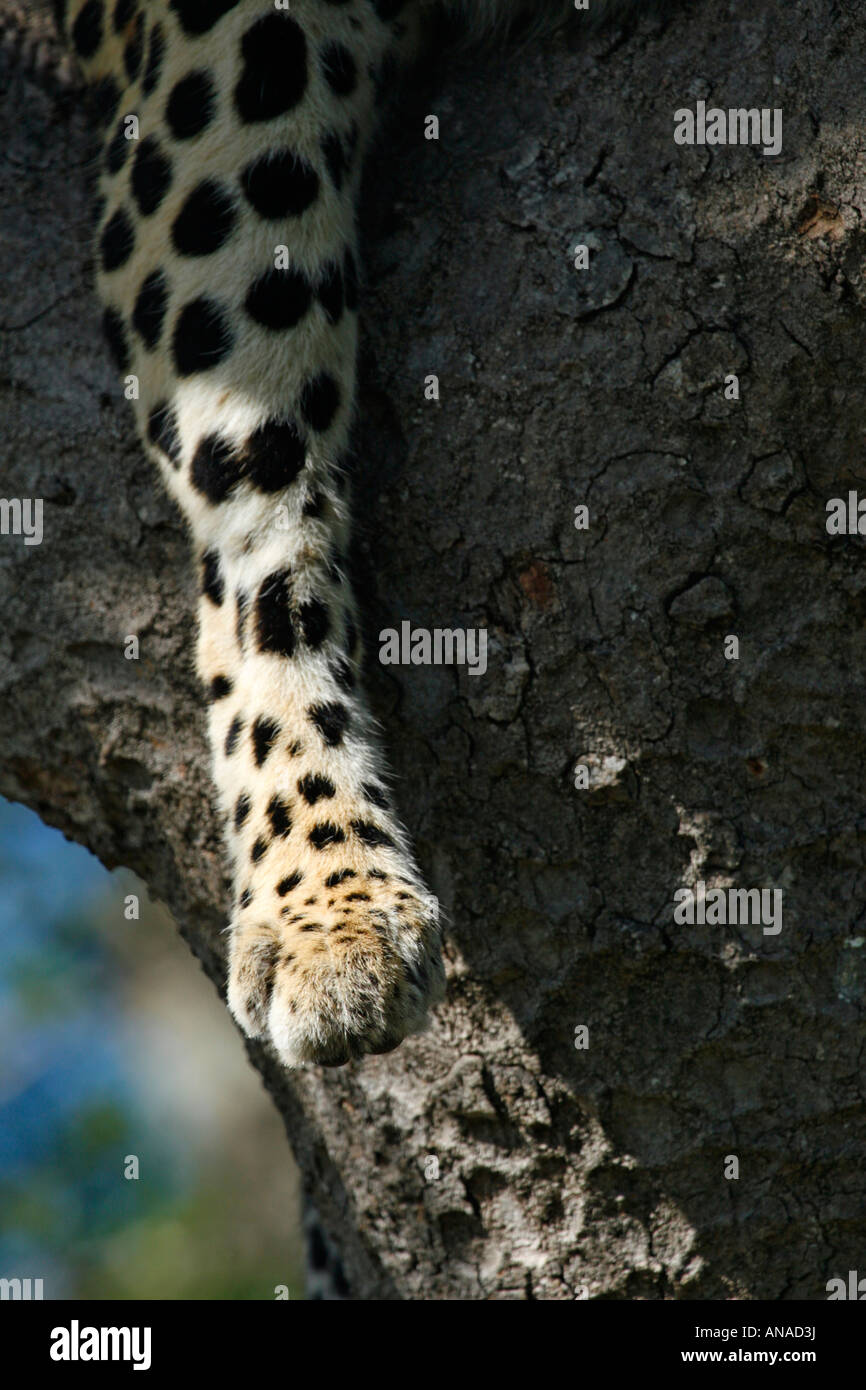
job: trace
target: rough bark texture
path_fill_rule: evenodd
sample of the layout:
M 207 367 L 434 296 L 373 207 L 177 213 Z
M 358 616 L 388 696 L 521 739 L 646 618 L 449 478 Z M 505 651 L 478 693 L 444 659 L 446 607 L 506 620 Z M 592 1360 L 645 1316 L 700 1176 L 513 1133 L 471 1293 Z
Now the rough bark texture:
M 449 916 L 450 991 L 428 1034 L 358 1066 L 286 1076 L 262 1048 L 250 1047 L 360 1298 L 823 1298 L 826 1280 L 863 1265 L 866 1120 L 863 1089 L 866 586 L 862 539 L 826 535 L 825 502 L 864 483 L 866 16 L 856 3 L 731 0 L 586 41 L 575 31 L 507 59 L 450 58 L 413 83 L 369 173 L 358 555 L 372 634 L 388 624 L 487 626 L 491 665 L 482 679 L 446 668 L 384 668 L 370 661 L 371 692 L 399 775 L 398 794 L 430 880 Z M 0 133 L 2 495 L 45 498 L 44 544 L 0 537 L 2 793 L 25 802 L 107 862 L 133 867 L 171 907 L 188 942 L 219 985 L 223 966 L 224 883 L 191 650 L 193 585 L 181 522 L 151 476 L 103 351 L 87 277 L 89 128 L 75 94 L 21 43 L 4 61 L 10 96 Z M 674 146 L 672 111 L 698 100 L 784 109 L 784 153 Z M 674 890 L 697 881 L 784 889 L 784 928 L 674 926 Z M 423 376 L 440 375 L 441 402 L 423 401 Z M 426 112 L 440 116 L 439 143 L 420 138 Z M 589 272 L 572 268 L 575 243 L 591 246 Z M 741 400 L 724 399 L 723 377 L 739 374 Z M 123 659 L 124 636 L 140 637 L 141 660 Z M 577 762 L 590 768 L 590 790 L 572 786 Z M 590 506 L 589 531 L 573 527 L 578 503 Z M 724 659 L 726 635 L 739 636 L 740 660 Z M 739 1157 L 739 1180 L 724 1178 L 725 1156 Z M 34 3 L 25 22 L 36 34 L 45 12 Z M 589 1048 L 574 1048 L 578 1024 L 589 1027 Z

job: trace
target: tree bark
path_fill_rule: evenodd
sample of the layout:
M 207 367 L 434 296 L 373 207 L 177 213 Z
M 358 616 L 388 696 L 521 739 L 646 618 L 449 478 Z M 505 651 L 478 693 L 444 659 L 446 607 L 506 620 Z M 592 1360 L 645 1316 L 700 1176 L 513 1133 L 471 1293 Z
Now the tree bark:
M 449 991 L 428 1032 L 387 1055 L 337 1070 L 285 1074 L 266 1048 L 249 1044 L 358 1299 L 824 1298 L 826 1280 L 862 1266 L 864 1242 L 864 861 L 866 733 L 863 540 L 826 533 L 826 502 L 863 486 L 865 16 L 855 3 L 729 0 L 586 38 L 580 27 L 508 57 L 450 57 L 427 66 L 402 95 L 367 177 L 357 560 L 368 618 L 369 684 L 398 775 L 397 793 L 429 880 L 448 917 Z M 42 6 L 7 3 L 0 208 L 2 495 L 45 499 L 42 545 L 0 536 L 0 788 L 113 865 L 132 867 L 170 907 L 189 946 L 222 989 L 226 892 L 192 652 L 194 585 L 181 521 L 151 475 L 102 347 L 89 279 L 88 175 L 94 140 Z M 378 631 L 406 619 L 421 627 L 487 627 L 488 672 L 377 664 Z M 675 145 L 673 112 L 705 98 L 709 104 L 783 109 L 784 150 Z M 697 884 L 783 890 L 783 927 L 675 925 L 675 890 Z M 439 141 L 422 138 L 426 114 L 439 115 Z M 424 378 L 439 376 L 440 401 L 425 401 Z M 578 243 L 589 246 L 589 270 L 573 268 Z M 124 659 L 129 634 L 140 638 L 140 659 Z M 589 507 L 589 529 L 575 529 L 576 506 Z M 724 395 L 729 373 L 739 377 L 739 400 Z

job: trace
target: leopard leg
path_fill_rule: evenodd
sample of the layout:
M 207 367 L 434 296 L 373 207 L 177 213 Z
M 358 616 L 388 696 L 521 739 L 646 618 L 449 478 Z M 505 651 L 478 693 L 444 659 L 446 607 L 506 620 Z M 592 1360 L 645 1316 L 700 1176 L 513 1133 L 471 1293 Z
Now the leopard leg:
M 355 389 L 357 302 L 355 207 L 361 159 L 375 116 L 376 75 L 400 35 L 386 5 L 293 0 L 289 11 L 258 0 L 70 0 L 64 22 L 107 120 L 97 256 L 107 336 L 121 374 L 135 380 L 137 421 L 145 446 L 187 519 L 201 575 L 198 667 L 207 695 L 214 778 L 234 874 L 228 997 L 233 1014 L 248 1035 L 269 1037 L 285 1064 L 338 1064 L 365 1053 L 387 1051 L 424 1024 L 428 1008 L 443 992 L 439 920 L 387 791 L 384 765 L 360 687 L 357 625 L 345 560 L 349 522 L 346 456 Z

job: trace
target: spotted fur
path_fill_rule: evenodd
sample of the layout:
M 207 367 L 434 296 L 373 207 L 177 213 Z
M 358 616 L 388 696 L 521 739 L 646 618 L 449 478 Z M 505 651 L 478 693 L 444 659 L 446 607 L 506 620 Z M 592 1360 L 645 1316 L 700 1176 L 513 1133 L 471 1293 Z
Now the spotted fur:
M 59 0 L 60 18 L 89 83 L 104 131 L 97 261 L 106 336 L 119 373 L 138 378 L 137 423 L 145 447 L 188 521 L 200 578 L 198 668 L 208 706 L 213 772 L 234 878 L 228 994 L 231 1012 L 248 1035 L 269 1037 L 285 1064 L 339 1064 L 365 1053 L 387 1051 L 424 1025 L 428 1009 L 444 992 L 438 914 L 390 801 L 381 756 L 362 695 L 357 617 L 345 565 L 349 533 L 348 442 L 355 390 L 358 287 L 355 205 L 363 154 L 373 126 L 378 82 L 390 57 L 414 44 L 428 0 L 292 0 L 289 8 L 251 0 Z M 452 0 L 477 30 L 495 31 L 521 8 L 510 0 Z M 563 14 L 563 0 L 528 7 L 538 15 Z

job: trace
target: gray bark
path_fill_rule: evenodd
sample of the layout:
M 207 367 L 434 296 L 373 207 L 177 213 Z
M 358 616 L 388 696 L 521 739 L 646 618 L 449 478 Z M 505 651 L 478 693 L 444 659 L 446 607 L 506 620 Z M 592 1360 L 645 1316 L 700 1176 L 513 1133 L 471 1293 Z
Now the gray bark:
M 506 59 L 451 58 L 412 83 L 368 173 L 358 548 L 373 646 L 368 678 L 421 862 L 448 915 L 449 994 L 427 1034 L 363 1065 L 286 1075 L 262 1046 L 249 1046 L 359 1298 L 824 1298 L 826 1280 L 863 1265 L 866 1128 L 863 1091 L 866 586 L 862 539 L 826 534 L 825 502 L 863 484 L 865 14 L 855 3 L 731 0 L 586 40 L 575 30 Z M 87 168 L 94 144 L 75 92 L 32 42 L 44 13 L 37 4 L 13 27 L 32 36 L 3 59 L 10 93 L 0 136 L 2 495 L 45 499 L 44 544 L 0 537 L 1 788 L 113 865 L 129 865 L 170 906 L 189 945 L 221 987 L 225 886 L 192 653 L 194 586 L 181 522 L 148 470 L 102 348 L 88 274 Z M 491 637 L 488 674 L 377 665 L 375 633 L 406 618 L 423 627 L 486 626 Z M 783 108 L 784 152 L 674 146 L 673 111 L 704 97 L 720 105 Z M 784 890 L 783 928 L 673 925 L 674 890 L 693 881 Z M 439 143 L 420 138 L 426 113 L 440 116 Z M 441 402 L 423 400 L 425 374 L 439 374 Z M 589 272 L 572 268 L 577 242 L 591 246 Z M 124 636 L 140 637 L 141 660 L 123 659 Z M 723 378 L 738 373 L 741 400 L 725 400 Z M 589 768 L 590 789 L 574 789 L 574 764 Z M 579 503 L 591 510 L 587 532 L 572 524 Z M 739 637 L 739 660 L 724 659 L 726 636 Z M 589 1048 L 575 1049 L 575 1026 L 589 1027 Z

